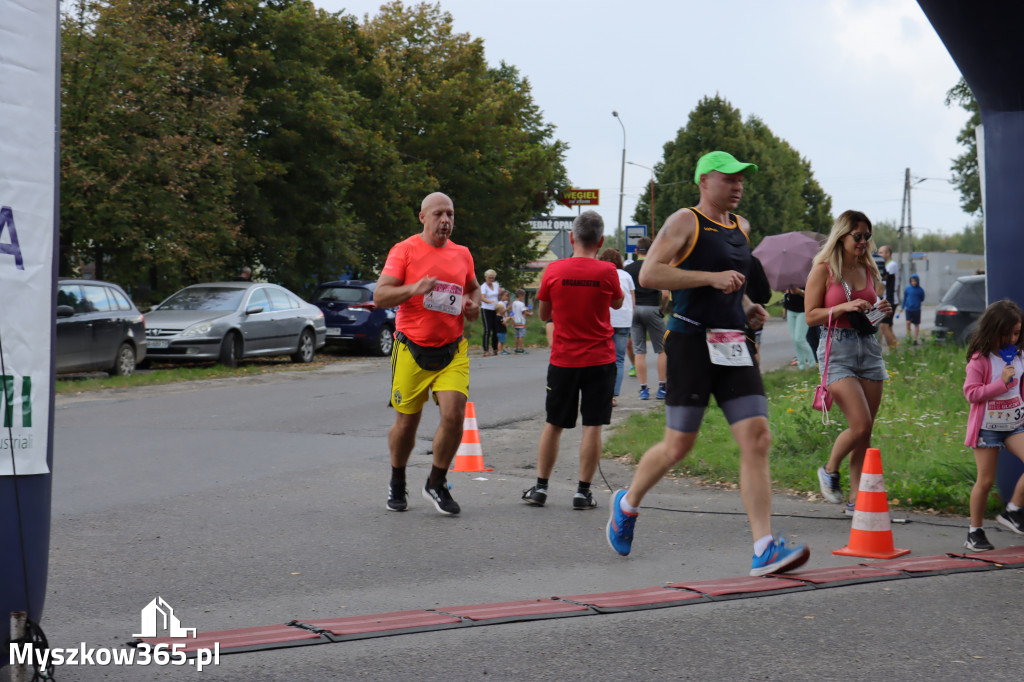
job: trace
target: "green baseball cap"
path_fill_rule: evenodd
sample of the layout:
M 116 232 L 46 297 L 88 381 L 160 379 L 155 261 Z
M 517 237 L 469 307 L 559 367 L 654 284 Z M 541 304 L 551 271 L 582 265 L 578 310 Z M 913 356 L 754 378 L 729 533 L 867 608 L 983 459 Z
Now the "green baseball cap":
M 730 154 L 723 151 L 713 151 L 701 156 L 697 163 L 694 178 L 695 184 L 699 184 L 700 176 L 713 171 L 729 174 L 742 172 L 757 173 L 758 166 L 752 163 L 742 163 Z

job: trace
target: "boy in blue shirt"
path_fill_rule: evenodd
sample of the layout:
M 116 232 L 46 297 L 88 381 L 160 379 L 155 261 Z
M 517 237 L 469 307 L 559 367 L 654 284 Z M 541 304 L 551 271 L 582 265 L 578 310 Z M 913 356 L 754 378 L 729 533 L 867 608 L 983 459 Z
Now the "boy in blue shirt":
M 918 275 L 914 274 L 909 277 L 909 284 L 904 291 L 901 309 L 906 312 L 907 335 L 909 338 L 911 334 L 911 325 L 913 325 L 913 337 L 915 345 L 919 343 L 919 337 L 921 313 L 921 307 L 925 297 L 925 292 L 919 285 L 919 279 Z

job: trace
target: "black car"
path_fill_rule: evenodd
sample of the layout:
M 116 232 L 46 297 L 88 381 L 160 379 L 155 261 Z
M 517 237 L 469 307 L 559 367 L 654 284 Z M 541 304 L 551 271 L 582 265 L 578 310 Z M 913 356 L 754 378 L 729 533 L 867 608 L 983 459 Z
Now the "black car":
M 145 359 L 147 349 L 144 317 L 120 286 L 112 283 L 94 280 L 62 279 L 58 281 L 56 319 L 56 372 L 63 373 L 81 371 L 103 370 L 113 375 L 129 376 L 133 373 L 137 364 Z
M 937 340 L 951 340 L 959 344 L 966 344 L 976 328 L 979 320 L 986 307 L 986 275 L 972 275 L 958 278 L 942 299 L 936 309 L 935 324 L 931 334 Z
M 385 356 L 391 354 L 395 327 L 395 308 L 377 308 L 372 301 L 376 282 L 359 280 L 338 280 L 319 285 L 310 301 L 324 312 L 327 329 L 327 343 L 332 344 L 354 344 L 376 355 Z

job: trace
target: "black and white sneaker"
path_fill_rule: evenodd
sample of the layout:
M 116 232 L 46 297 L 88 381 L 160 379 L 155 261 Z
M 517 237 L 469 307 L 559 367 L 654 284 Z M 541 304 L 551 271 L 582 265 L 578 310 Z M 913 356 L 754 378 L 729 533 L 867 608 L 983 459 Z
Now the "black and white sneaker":
M 993 550 L 994 546 L 989 542 L 983 529 L 968 532 L 967 541 L 963 544 L 968 551 L 979 552 Z
M 388 511 L 402 512 L 408 510 L 408 503 L 407 498 L 408 494 L 408 490 L 404 487 L 396 491 L 394 486 L 389 485 L 388 499 L 386 505 Z
M 597 507 L 597 503 L 589 489 L 585 491 L 577 491 L 573 498 L 573 510 L 579 510 L 592 509 Z
M 447 515 L 456 515 L 460 513 L 461 509 L 458 503 L 452 498 L 449 488 L 449 484 L 445 481 L 438 487 L 432 487 L 427 483 L 422 491 L 422 496 L 427 500 L 431 502 L 440 513 Z
M 536 485 L 524 491 L 522 495 L 522 500 L 531 505 L 536 506 L 544 506 L 547 498 L 547 489 L 538 487 Z
M 1004 510 L 996 517 L 996 521 L 1013 532 L 1019 534 L 1024 535 L 1024 509 L 1020 509 L 1012 511 L 1004 507 Z

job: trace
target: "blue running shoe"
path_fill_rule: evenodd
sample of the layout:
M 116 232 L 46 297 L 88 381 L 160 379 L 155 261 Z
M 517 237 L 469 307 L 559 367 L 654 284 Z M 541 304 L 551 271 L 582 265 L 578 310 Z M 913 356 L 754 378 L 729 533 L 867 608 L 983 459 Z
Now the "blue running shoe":
M 666 396 L 665 386 L 660 386 L 657 390 L 656 397 L 657 400 L 665 400 Z
M 639 400 L 650 400 L 650 393 L 648 387 L 644 387 L 639 390 Z
M 612 497 L 611 502 L 610 517 L 606 529 L 606 537 L 611 548 L 622 556 L 628 556 L 631 550 L 631 546 L 637 514 L 630 514 L 622 510 L 620 503 L 627 491 L 619 489 Z
M 750 576 L 762 576 L 771 573 L 778 573 L 794 569 L 804 564 L 809 557 L 809 548 L 805 545 L 799 545 L 788 547 L 784 538 L 780 536 L 776 536 L 766 550 L 760 555 L 753 557 Z

